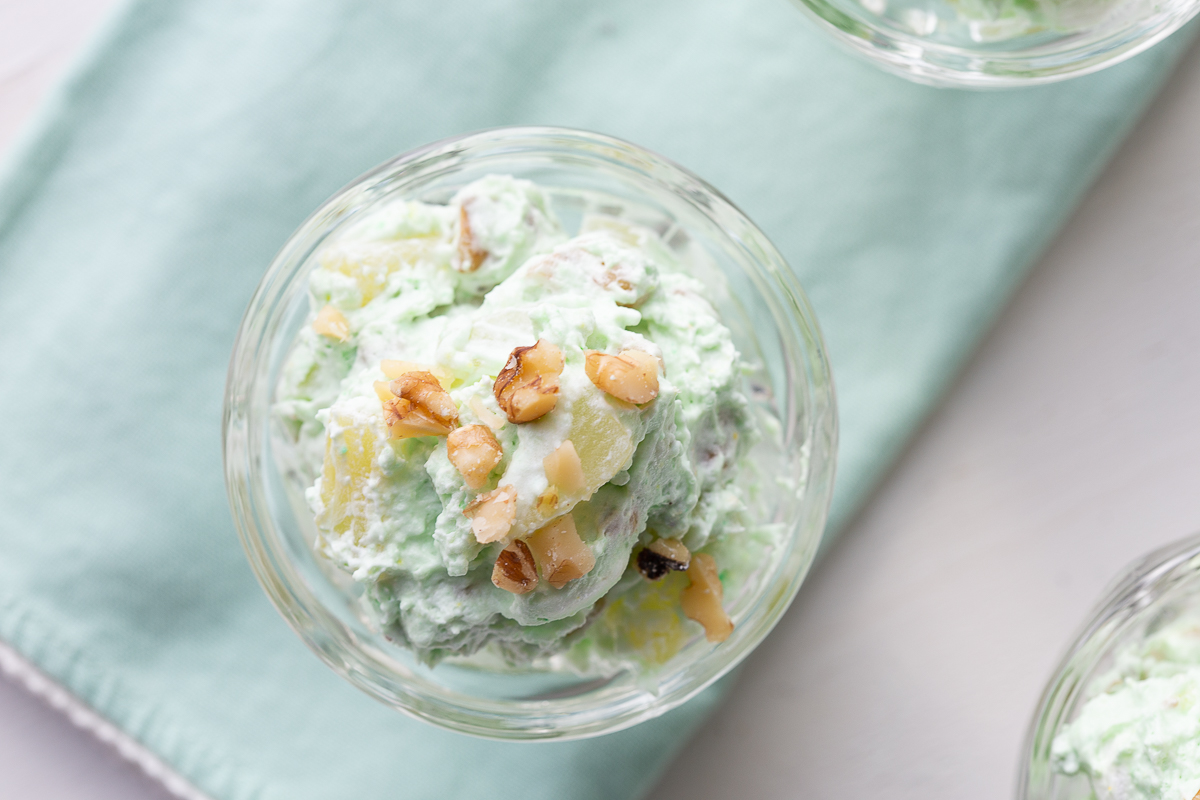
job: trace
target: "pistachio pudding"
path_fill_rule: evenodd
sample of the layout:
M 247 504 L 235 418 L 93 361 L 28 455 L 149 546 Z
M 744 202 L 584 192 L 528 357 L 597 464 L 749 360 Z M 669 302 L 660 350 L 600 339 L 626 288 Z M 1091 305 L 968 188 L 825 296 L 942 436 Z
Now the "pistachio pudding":
M 615 659 L 656 666 L 671 658 L 694 629 L 722 642 L 734 627 L 722 604 L 723 582 L 744 579 L 743 559 L 725 562 L 722 548 L 764 553 L 777 543 L 779 526 L 749 526 L 743 490 L 733 482 L 759 432 L 741 385 L 743 362 L 700 284 L 651 229 L 589 213 L 574 236 L 566 234 L 536 184 L 493 174 L 461 188 L 445 206 L 404 200 L 385 205 L 323 247 L 310 278 L 311 322 L 300 332 L 281 379 L 275 409 L 317 475 L 306 494 L 317 527 L 316 549 L 359 584 L 372 622 L 428 663 L 485 650 L 513 665 L 556 654 L 579 669 Z

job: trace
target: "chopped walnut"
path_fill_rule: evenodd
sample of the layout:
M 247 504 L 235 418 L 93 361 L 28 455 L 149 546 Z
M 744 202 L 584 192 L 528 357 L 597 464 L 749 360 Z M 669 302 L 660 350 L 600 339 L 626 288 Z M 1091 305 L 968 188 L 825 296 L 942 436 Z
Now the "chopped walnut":
M 691 558 L 690 552 L 677 538 L 659 539 L 652 542 L 639 552 L 636 560 L 637 566 L 642 575 L 650 580 L 658 580 L 670 571 L 680 571 L 688 569 Z
M 532 346 L 515 348 L 495 381 L 494 394 L 496 401 L 511 423 L 524 423 L 539 419 L 554 408 L 559 390 L 559 377 L 563 369 L 563 357 L 559 347 L 549 342 L 540 340 Z
M 457 425 L 458 415 L 455 404 L 433 375 L 427 372 L 407 372 L 387 385 L 393 399 L 383 401 L 384 417 L 391 437 L 399 439 L 423 436 L 447 435 Z
M 707 640 L 711 642 L 720 642 L 726 640 L 732 632 L 734 627 L 733 622 L 723 608 L 723 588 L 720 581 L 716 562 L 710 554 L 698 553 L 693 555 L 686 573 L 690 581 L 689 586 L 684 589 L 681 598 L 682 610 L 688 618 L 698 622 L 704 627 Z
M 450 461 L 463 476 L 467 486 L 472 489 L 478 489 L 484 486 L 491 471 L 500 462 L 502 455 L 502 448 L 488 427 L 476 424 L 458 428 L 450 433 L 447 440 L 447 454 Z
M 343 342 L 349 341 L 349 325 L 344 315 L 331 305 L 325 305 L 318 313 L 312 324 L 312 328 L 317 334 Z
M 460 208 L 458 251 L 458 262 L 455 267 L 460 271 L 469 273 L 478 270 L 489 255 L 488 251 L 480 247 L 476 236 L 471 226 L 470 217 L 466 202 Z
M 658 358 L 641 350 L 624 350 L 615 356 L 596 351 L 586 351 L 585 372 L 594 385 L 617 399 L 634 404 L 643 404 L 655 399 L 659 393 L 658 371 Z
M 515 520 L 517 494 L 514 486 L 506 485 L 478 497 L 463 509 L 463 514 L 471 520 L 473 532 L 477 541 L 482 544 L 498 541 L 507 536 Z
M 528 546 L 522 540 L 515 540 L 500 552 L 495 563 L 492 576 L 492 583 L 499 588 L 514 594 L 524 594 L 536 589 L 538 580 L 535 562 Z
M 572 442 L 568 438 L 549 455 L 543 459 L 544 470 L 549 483 L 564 492 L 573 493 L 583 490 L 587 486 L 580 458 Z
M 579 537 L 572 514 L 566 514 L 540 529 L 528 538 L 527 542 L 541 568 L 542 574 L 550 585 L 557 589 L 569 582 L 587 574 L 595 566 L 595 557 L 588 545 Z

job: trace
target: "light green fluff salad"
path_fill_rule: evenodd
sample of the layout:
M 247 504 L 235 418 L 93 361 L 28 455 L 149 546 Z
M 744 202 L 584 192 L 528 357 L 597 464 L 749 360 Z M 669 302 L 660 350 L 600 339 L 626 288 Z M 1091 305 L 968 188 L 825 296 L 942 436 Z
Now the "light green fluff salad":
M 1192 800 L 1200 790 L 1200 625 L 1194 616 L 1179 619 L 1119 653 L 1112 671 L 1098 679 L 1094 688 L 1097 694 L 1086 702 L 1077 718 L 1061 731 L 1052 744 L 1053 768 L 1065 775 L 1085 775 L 1097 800 Z
M 735 591 L 775 544 L 776 529 L 748 527 L 742 490 L 734 483 L 758 431 L 740 387 L 743 368 L 729 332 L 677 258 L 653 232 L 609 217 L 590 215 L 574 238 L 565 233 L 536 184 L 493 175 L 463 187 L 446 206 L 394 201 L 322 247 L 310 284 L 312 317 L 295 342 L 279 387 L 276 410 L 315 480 L 305 493 L 318 529 L 317 550 L 360 584 L 369 615 L 387 637 L 409 648 L 428 663 L 485 649 L 516 665 L 558 653 L 576 667 L 616 661 L 661 665 L 699 632 L 717 641 L 732 629 L 721 602 L 722 581 Z
M 961 17 L 973 23 L 973 35 L 982 41 L 998 41 L 1047 31 L 1066 33 L 1087 29 L 1101 22 L 1122 0 L 949 0 Z

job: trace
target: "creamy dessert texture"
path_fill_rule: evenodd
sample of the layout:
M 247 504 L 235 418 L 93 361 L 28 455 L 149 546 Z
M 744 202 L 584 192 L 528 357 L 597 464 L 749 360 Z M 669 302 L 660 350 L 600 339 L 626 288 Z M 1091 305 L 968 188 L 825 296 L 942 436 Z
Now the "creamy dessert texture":
M 758 431 L 740 386 L 743 368 L 727 328 L 673 253 L 653 232 L 609 217 L 589 215 L 574 238 L 565 233 L 537 185 L 510 177 L 492 175 L 462 188 L 447 205 L 394 201 L 321 248 L 309 285 L 314 315 L 295 341 L 278 390 L 276 413 L 315 479 L 305 495 L 316 521 L 318 551 L 360 584 L 374 625 L 428 663 L 485 649 L 515 664 L 557 654 L 578 667 L 616 661 L 660 664 L 701 629 L 712 642 L 725 639 L 733 625 L 723 606 L 723 587 L 744 581 L 773 542 L 774 529 L 747 526 L 743 493 L 734 480 Z
M 1118 654 L 1113 670 L 1096 681 L 1096 695 L 1087 701 L 1078 716 L 1058 734 L 1052 745 L 1053 766 L 1061 774 L 1086 776 L 1098 800 L 1191 800 L 1200 794 L 1200 621 L 1193 616 L 1181 618 Z

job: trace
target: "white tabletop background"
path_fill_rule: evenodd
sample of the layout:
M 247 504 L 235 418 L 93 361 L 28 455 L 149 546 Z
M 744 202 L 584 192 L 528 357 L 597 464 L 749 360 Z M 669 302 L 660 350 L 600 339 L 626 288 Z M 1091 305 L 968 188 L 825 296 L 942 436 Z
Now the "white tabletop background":
M 869 503 L 814 572 L 776 631 L 749 660 L 727 702 L 676 761 L 652 796 L 657 800 L 886 797 L 890 800 L 1006 800 L 1012 796 L 1022 738 L 1040 692 L 1070 638 L 1107 582 L 1136 556 L 1200 529 L 1200 45 L 1193 48 L 947 395 Z M 0 678 L 0 798 L 164 800 L 166 791 L 19 686 Z M 1 0 L 0 5 L 0 155 L 8 150 L 36 107 L 101 23 L 114 0 Z

